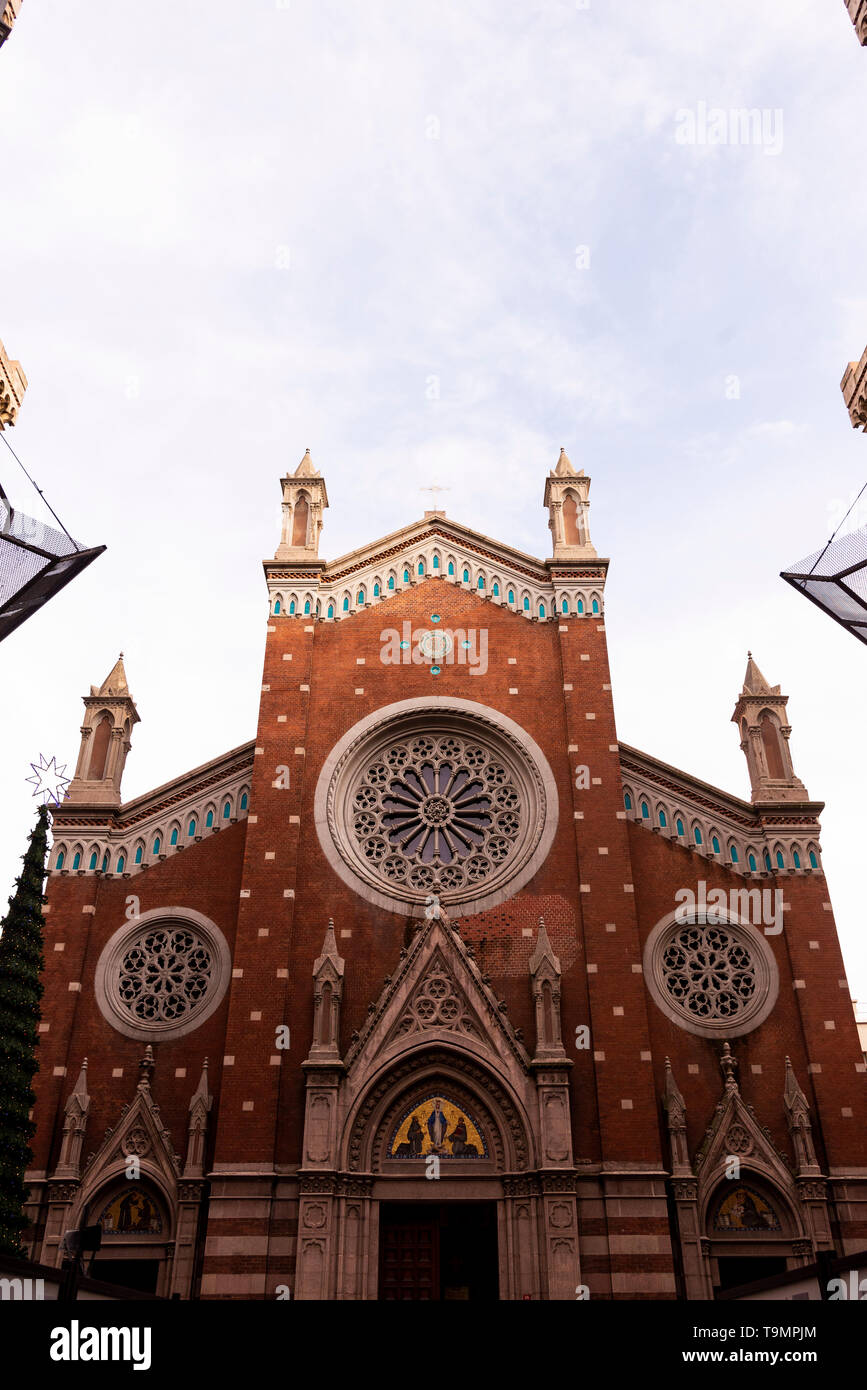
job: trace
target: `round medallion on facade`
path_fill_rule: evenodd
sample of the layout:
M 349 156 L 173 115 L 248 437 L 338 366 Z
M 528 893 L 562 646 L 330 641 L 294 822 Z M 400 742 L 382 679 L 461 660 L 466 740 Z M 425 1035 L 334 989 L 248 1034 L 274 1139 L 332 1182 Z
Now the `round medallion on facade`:
M 753 926 L 724 911 L 716 909 L 712 912 L 672 913 L 653 928 L 644 950 L 644 975 L 649 990 L 659 1008 L 679 1026 L 691 1032 L 720 1039 L 750 1032 L 765 1020 L 776 1003 L 779 983 L 776 961 L 767 942 Z
M 453 908 L 474 913 L 511 897 L 529 880 L 547 855 L 557 825 L 557 796 L 553 776 L 541 750 L 515 722 L 487 707 L 466 700 L 442 699 L 400 701 L 359 722 L 337 745 L 322 770 L 316 792 L 316 823 L 322 849 L 341 878 L 370 901 L 394 911 L 409 905 L 421 914 L 428 894 L 435 893 Z
M 99 1009 L 114 1028 L 130 1037 L 151 1041 L 168 1040 L 196 1029 L 216 1008 L 225 994 L 230 974 L 230 952 L 221 931 L 203 915 L 191 909 L 172 907 L 149 911 L 121 927 L 104 946 L 96 968 L 95 989 Z

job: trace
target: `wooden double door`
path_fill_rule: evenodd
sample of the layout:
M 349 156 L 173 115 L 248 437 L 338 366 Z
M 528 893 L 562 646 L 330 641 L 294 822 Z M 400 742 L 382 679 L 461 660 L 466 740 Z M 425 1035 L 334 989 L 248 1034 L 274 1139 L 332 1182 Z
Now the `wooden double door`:
M 494 1301 L 498 1298 L 499 1276 L 497 1238 L 497 1202 L 454 1202 L 442 1203 L 381 1203 L 379 1218 L 380 1240 L 379 1299 L 390 1301 L 436 1301 L 453 1300 Z

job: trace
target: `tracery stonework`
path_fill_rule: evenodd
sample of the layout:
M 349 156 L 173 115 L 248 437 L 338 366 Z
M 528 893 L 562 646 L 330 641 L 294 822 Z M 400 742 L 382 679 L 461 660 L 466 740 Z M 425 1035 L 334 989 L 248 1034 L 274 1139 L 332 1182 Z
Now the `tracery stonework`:
M 197 933 L 185 926 L 172 929 L 160 928 L 147 932 L 133 941 L 124 953 L 119 972 L 118 991 L 121 1001 L 135 1020 L 156 1023 L 176 1020 L 190 1013 L 204 1000 L 212 980 L 213 960 L 208 946 Z
M 482 1035 L 453 979 L 441 961 L 435 961 L 416 990 L 398 1026 L 397 1035 L 404 1036 L 431 1028 L 442 1028 L 466 1034 L 480 1040 Z
M 323 769 L 317 788 L 317 829 L 325 854 L 346 882 L 368 899 L 393 910 L 399 902 L 412 904 L 419 913 L 432 892 L 451 908 L 477 911 L 517 892 L 544 855 L 556 827 L 558 808 L 556 789 L 544 756 L 531 739 L 518 737 L 510 720 L 475 702 L 453 700 L 448 707 L 412 700 L 389 708 L 394 716 L 365 719 L 340 742 Z

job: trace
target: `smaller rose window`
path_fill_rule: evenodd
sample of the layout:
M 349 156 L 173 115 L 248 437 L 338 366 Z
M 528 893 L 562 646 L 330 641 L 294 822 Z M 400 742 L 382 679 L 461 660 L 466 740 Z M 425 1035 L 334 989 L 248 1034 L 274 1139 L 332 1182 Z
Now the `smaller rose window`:
M 203 1001 L 210 985 L 212 972 L 212 955 L 206 944 L 192 929 L 179 927 L 155 929 L 145 934 L 131 944 L 121 959 L 118 988 L 120 999 L 135 1019 L 151 1022 L 173 1021 L 188 1013 Z
M 760 1026 L 769 1015 L 778 997 L 779 975 L 774 954 L 764 937 L 752 925 L 729 913 L 695 914 L 688 921 L 679 920 L 679 910 L 653 928 L 644 947 L 643 966 L 646 984 L 658 1007 L 680 1027 L 694 1033 L 717 1038 L 740 1036 Z
M 699 1018 L 709 1020 L 733 1018 L 752 999 L 756 989 L 756 970 L 749 950 L 721 925 L 696 924 L 682 927 L 663 951 L 662 962 L 665 985 L 672 1000 Z

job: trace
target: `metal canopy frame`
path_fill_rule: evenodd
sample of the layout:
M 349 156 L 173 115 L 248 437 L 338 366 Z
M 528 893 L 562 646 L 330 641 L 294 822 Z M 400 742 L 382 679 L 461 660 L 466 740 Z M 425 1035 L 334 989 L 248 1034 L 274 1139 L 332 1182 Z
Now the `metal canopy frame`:
M 64 587 L 104 551 L 106 547 L 81 548 L 67 535 L 14 508 L 0 484 L 0 642 Z
M 832 541 L 780 575 L 783 579 L 859 640 L 867 645 L 867 525 Z

